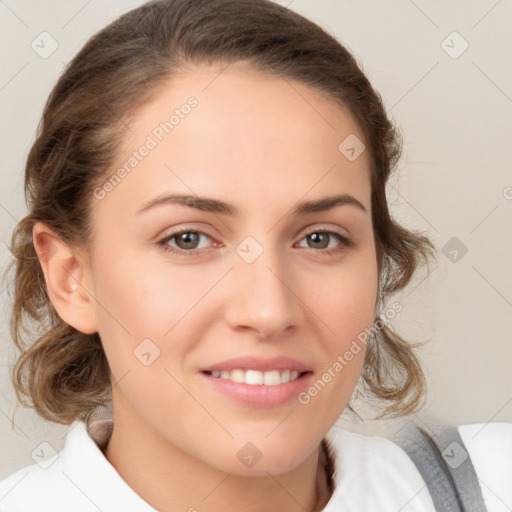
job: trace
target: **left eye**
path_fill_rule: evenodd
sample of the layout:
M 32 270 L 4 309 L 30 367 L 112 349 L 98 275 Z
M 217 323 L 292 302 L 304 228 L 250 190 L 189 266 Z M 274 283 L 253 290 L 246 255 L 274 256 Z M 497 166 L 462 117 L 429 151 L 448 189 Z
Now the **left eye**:
M 313 244 L 318 244 L 310 248 L 317 248 L 321 250 L 324 250 L 328 248 L 330 240 L 335 239 L 343 245 L 349 245 L 350 243 L 349 239 L 337 232 L 331 231 L 315 231 L 306 235 L 303 239 L 307 240 L 312 241 Z

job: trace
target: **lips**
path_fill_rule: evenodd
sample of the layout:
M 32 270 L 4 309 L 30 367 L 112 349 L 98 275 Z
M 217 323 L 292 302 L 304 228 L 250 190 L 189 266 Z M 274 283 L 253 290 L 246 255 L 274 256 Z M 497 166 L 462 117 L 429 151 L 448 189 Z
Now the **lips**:
M 297 395 L 307 386 L 313 377 L 313 371 L 311 367 L 297 360 L 286 357 L 266 358 L 247 356 L 217 363 L 201 369 L 200 373 L 205 378 L 205 382 L 218 392 L 240 402 L 259 407 L 273 407 L 284 404 L 296 399 Z

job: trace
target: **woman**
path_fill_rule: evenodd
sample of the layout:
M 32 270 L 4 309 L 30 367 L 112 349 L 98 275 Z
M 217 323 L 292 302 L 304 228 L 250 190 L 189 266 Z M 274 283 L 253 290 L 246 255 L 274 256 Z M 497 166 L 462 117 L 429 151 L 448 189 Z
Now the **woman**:
M 147 3 L 119 18 L 88 41 L 61 76 L 46 105 L 42 126 L 27 160 L 26 181 L 30 212 L 16 227 L 11 244 L 16 270 L 12 335 L 21 352 L 13 375 L 20 402 L 31 403 L 45 420 L 72 425 L 62 453 L 14 473 L 0 483 L 0 510 L 288 510 L 394 510 L 413 511 L 435 510 L 426 483 L 407 454 L 388 439 L 367 437 L 333 428 L 360 381 L 362 390 L 385 404 L 381 417 L 406 415 L 421 408 L 425 394 L 423 373 L 411 346 L 385 324 L 402 308 L 385 300 L 407 285 L 417 268 L 434 254 L 429 238 L 401 227 L 389 215 L 384 186 L 400 154 L 400 142 L 380 99 L 350 53 L 318 26 L 284 7 L 262 0 L 164 0 Z M 112 420 L 92 422 L 96 409 L 112 403 Z M 43 326 L 27 340 L 22 334 L 28 320 Z

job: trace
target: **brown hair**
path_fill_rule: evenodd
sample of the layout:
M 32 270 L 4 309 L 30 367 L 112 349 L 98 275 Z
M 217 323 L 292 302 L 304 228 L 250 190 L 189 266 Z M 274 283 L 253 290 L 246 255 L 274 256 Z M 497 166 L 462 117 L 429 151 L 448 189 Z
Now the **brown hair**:
M 15 266 L 11 335 L 20 352 L 12 377 L 18 399 L 23 405 L 33 407 L 45 419 L 67 425 L 77 419 L 87 420 L 97 407 L 109 405 L 111 385 L 109 368 L 98 333 L 86 334 L 79 332 L 60 318 L 49 299 L 41 266 L 34 249 L 32 229 L 35 222 L 43 221 L 71 246 L 90 251 L 91 225 L 89 212 L 94 188 L 113 167 L 129 120 L 166 79 L 191 64 L 248 62 L 253 69 L 269 72 L 302 82 L 322 92 L 330 99 L 349 108 L 361 128 L 370 154 L 373 222 L 379 268 L 379 305 L 390 295 L 406 286 L 421 263 L 427 263 L 435 248 L 429 239 L 396 223 L 389 214 L 386 197 L 386 183 L 400 156 L 402 139 L 388 118 L 379 95 L 372 87 L 351 53 L 319 26 L 298 14 L 268 0 L 157 0 L 145 4 L 123 15 L 92 37 L 68 65 L 48 98 L 34 144 L 29 152 L 25 172 L 25 193 L 29 211 L 13 231 L 10 248 L 14 258 L 8 269 Z M 413 347 L 384 324 L 369 341 L 360 383 L 367 396 L 386 402 L 387 408 L 377 417 L 398 416 L 413 412 L 423 405 L 425 394 L 425 378 Z

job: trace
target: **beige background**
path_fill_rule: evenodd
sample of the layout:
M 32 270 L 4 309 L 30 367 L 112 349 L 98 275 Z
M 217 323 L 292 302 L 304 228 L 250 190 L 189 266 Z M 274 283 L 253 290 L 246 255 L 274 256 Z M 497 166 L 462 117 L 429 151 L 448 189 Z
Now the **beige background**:
M 411 341 L 432 338 L 421 354 L 430 387 L 428 405 L 418 418 L 432 417 L 455 423 L 484 423 L 492 421 L 512 421 L 512 271 L 512 161 L 512 0 L 416 1 L 283 0 L 279 2 L 309 17 L 333 33 L 357 55 L 365 72 L 382 96 L 388 110 L 404 134 L 404 152 L 399 169 L 400 178 L 388 186 L 393 215 L 409 227 L 422 230 L 431 236 L 439 250 L 438 262 L 397 298 L 405 306 L 393 325 Z M 0 209 L 0 263 L 4 269 L 9 256 L 6 243 L 15 224 L 25 213 L 23 194 L 23 168 L 47 95 L 65 65 L 91 35 L 121 13 L 143 2 L 132 1 L 48 0 L 44 2 L 0 0 L 0 156 L 1 162 Z M 0 329 L 0 479 L 25 464 L 33 463 L 30 453 L 44 440 L 60 451 L 68 427 L 46 423 L 31 411 L 17 408 L 14 431 L 11 424 L 16 400 L 8 374 L 15 355 L 8 331 L 9 296 L 0 286 L 3 316 Z M 44 60 L 31 47 L 31 43 L 45 30 L 59 43 L 56 51 Z M 368 422 L 361 426 L 340 420 L 347 428 L 373 435 L 394 429 L 393 422 Z M 355 404 L 362 413 L 372 415 L 362 404 Z M 461 256 L 462 243 L 468 252 Z

